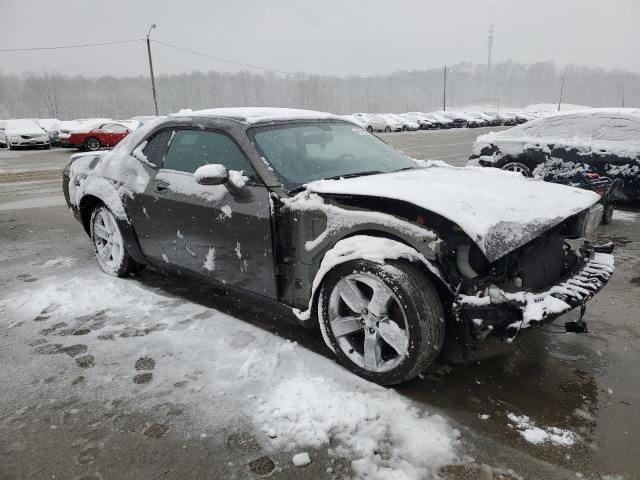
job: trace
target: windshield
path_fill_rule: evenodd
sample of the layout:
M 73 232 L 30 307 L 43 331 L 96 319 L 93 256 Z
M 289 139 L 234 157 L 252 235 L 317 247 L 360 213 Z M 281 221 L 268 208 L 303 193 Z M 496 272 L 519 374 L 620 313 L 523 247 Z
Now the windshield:
M 342 176 L 351 176 L 359 174 L 383 173 L 416 167 L 414 162 L 365 130 L 351 124 L 324 122 L 316 123 L 290 124 L 257 128 L 250 131 L 261 154 L 267 160 L 281 180 L 286 188 L 293 189 L 311 181 Z

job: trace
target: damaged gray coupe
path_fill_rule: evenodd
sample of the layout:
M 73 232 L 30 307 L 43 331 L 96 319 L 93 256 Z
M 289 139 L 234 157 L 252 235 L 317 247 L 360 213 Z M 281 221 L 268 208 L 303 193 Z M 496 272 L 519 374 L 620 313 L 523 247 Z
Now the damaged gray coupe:
M 155 120 L 132 133 L 114 151 L 75 155 L 65 169 L 63 185 L 67 203 L 92 240 L 100 267 L 109 275 L 128 276 L 149 265 L 171 274 L 188 274 L 242 295 L 251 294 L 292 307 L 302 324 L 318 329 L 341 363 L 356 374 L 380 384 L 396 384 L 417 376 L 438 357 L 447 333 L 453 325 L 463 325 L 471 341 L 479 342 L 491 334 L 509 339 L 578 307 L 582 308 L 607 282 L 614 271 L 611 247 L 577 243 L 597 227 L 602 214 L 599 196 L 588 191 L 532 180 L 508 172 L 473 167 L 457 168 L 435 162 L 419 162 L 408 158 L 362 128 L 333 115 L 300 110 L 247 108 L 194 111 Z M 585 329 L 582 321 L 570 329 Z

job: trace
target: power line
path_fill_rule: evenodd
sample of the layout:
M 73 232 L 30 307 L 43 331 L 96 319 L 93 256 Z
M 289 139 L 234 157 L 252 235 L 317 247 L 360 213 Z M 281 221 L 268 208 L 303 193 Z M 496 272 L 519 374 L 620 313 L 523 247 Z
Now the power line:
M 14 52 L 37 51 L 50 50 L 65 49 L 82 48 L 86 47 L 107 46 L 121 44 L 131 43 L 145 40 L 142 38 L 137 38 L 139 39 L 134 39 L 118 41 L 97 43 L 83 44 L 65 45 L 61 46 L 39 47 L 22 48 L 10 49 L 0 49 L 0 52 Z
M 240 62 L 221 57 L 210 55 L 204 53 L 189 49 L 173 44 L 153 39 L 152 42 L 156 43 L 178 50 L 206 58 L 239 66 L 285 75 L 298 75 L 301 73 L 281 70 L 263 66 Z M 324 78 L 339 79 L 347 77 L 317 74 L 308 74 L 312 76 Z

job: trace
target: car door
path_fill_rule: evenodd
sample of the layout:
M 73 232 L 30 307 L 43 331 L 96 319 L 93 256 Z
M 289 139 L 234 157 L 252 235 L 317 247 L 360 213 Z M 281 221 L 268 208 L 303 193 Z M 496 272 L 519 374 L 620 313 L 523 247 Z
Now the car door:
M 591 147 L 593 132 L 593 117 L 588 114 L 573 114 L 571 115 L 563 115 L 555 117 L 551 117 L 538 124 L 536 137 L 540 144 L 547 147 L 549 151 L 545 153 L 547 158 L 553 158 L 562 160 L 563 162 L 584 163 L 590 164 L 592 152 Z M 525 126 L 520 128 L 526 128 L 526 123 Z
M 138 236 L 147 236 L 141 243 L 143 253 L 157 263 L 180 271 L 185 270 L 271 298 L 276 298 L 271 229 L 271 217 L 269 192 L 238 145 L 228 133 L 221 130 L 204 130 L 197 128 L 176 128 L 155 143 L 161 144 L 163 140 L 168 144 L 156 174 L 139 199 L 142 215 L 138 216 L 141 226 Z M 222 164 L 230 171 L 243 171 L 248 180 L 239 193 L 234 195 L 225 185 L 199 185 L 193 175 L 197 168 L 206 164 Z

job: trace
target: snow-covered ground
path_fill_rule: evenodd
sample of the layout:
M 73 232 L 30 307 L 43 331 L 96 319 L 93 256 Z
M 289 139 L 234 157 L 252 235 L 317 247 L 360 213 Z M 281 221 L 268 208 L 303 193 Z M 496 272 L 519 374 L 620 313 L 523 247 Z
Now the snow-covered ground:
M 140 407 L 161 395 L 167 402 L 184 403 L 199 410 L 204 436 L 221 425 L 242 421 L 251 423 L 266 451 L 285 450 L 293 455 L 304 452 L 306 448 L 331 448 L 330 454 L 351 459 L 351 469 L 357 478 L 377 478 L 420 479 L 434 474 L 442 466 L 456 462 L 459 457 L 460 434 L 444 417 L 426 412 L 390 389 L 382 388 L 355 377 L 330 360 L 256 327 L 220 312 L 150 288 L 133 279 L 116 279 L 100 273 L 97 268 L 78 268 L 74 258 L 56 258 L 34 265 L 32 270 L 39 280 L 24 283 L 25 288 L 10 293 L 0 301 L 0 315 L 12 323 L 4 326 L 15 336 L 31 337 L 36 329 L 42 336 L 35 346 L 36 352 L 65 358 L 69 366 L 81 367 L 92 399 L 107 391 L 125 393 L 135 385 L 145 391 Z

